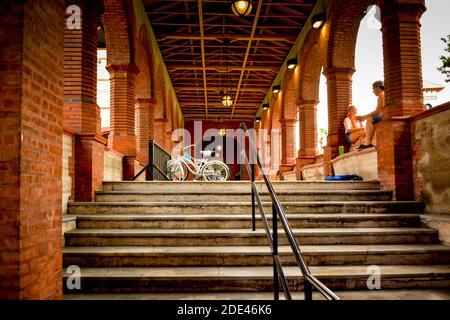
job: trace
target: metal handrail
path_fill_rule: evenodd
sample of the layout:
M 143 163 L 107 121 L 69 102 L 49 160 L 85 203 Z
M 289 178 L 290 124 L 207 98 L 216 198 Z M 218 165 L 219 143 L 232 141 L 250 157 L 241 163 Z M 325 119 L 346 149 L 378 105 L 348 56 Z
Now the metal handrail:
M 164 180 L 168 181 L 170 180 L 165 172 L 165 166 L 167 161 L 171 159 L 171 155 L 166 150 L 153 140 L 149 140 L 149 165 L 147 169 L 147 180 L 151 181 L 155 180 L 156 176 L 154 170 L 155 169 L 161 176 L 157 178 L 161 178 Z M 159 163 L 157 162 L 161 162 L 164 168 L 160 168 Z
M 304 279 L 304 288 L 305 300 L 312 300 L 312 295 L 313 287 L 317 289 L 327 300 L 339 300 L 339 297 L 314 276 L 311 273 L 304 259 L 296 239 L 290 226 L 284 210 L 264 167 L 251 137 L 248 133 L 248 129 L 245 123 L 241 123 L 241 128 L 247 136 L 249 140 L 250 153 L 252 153 L 256 156 L 257 164 L 262 173 L 263 178 L 272 200 L 272 234 L 270 228 L 264 209 L 259 192 L 257 189 L 255 181 L 255 164 L 250 164 L 244 149 L 242 155 L 245 161 L 245 166 L 251 179 L 252 189 L 252 230 L 256 232 L 256 210 L 255 201 L 259 208 L 264 227 L 273 257 L 274 283 L 274 299 L 279 301 L 279 282 L 281 282 L 282 289 L 287 300 L 292 300 L 292 298 L 278 253 L 278 218 L 280 220 L 291 248 Z
M 171 159 L 171 155 L 166 150 L 153 140 L 149 140 L 149 161 L 147 165 L 132 179 L 134 181 L 146 171 L 146 181 L 163 180 L 169 181 L 170 180 L 165 171 L 165 170 L 160 168 L 158 162 L 162 162 L 164 164 L 169 160 Z M 155 180 L 155 170 L 160 176 Z

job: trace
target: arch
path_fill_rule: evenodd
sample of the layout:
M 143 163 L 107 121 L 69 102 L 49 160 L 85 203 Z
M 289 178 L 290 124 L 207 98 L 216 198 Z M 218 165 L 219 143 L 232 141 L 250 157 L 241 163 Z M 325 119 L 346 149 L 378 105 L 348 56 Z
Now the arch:
M 132 63 L 131 49 L 133 44 L 132 38 L 130 35 L 129 18 L 127 13 L 127 9 L 125 6 L 124 1 L 118 0 L 104 0 L 105 13 L 103 14 L 102 18 L 105 34 L 106 45 L 108 52 L 108 64 L 119 65 L 127 65 Z
M 330 161 L 339 155 L 339 146 L 347 146 L 344 129 L 342 122 L 345 118 L 347 114 L 347 108 L 352 102 L 352 77 L 355 70 L 355 56 L 356 44 L 360 23 L 364 16 L 367 8 L 373 1 L 369 0 L 334 0 L 330 5 L 328 17 L 329 17 L 325 30 L 329 32 L 325 73 L 327 77 L 328 105 L 328 131 L 327 144 L 324 155 L 324 163 L 326 175 L 333 175 L 333 168 Z
M 371 0 L 336 0 L 332 2 L 329 12 L 329 35 L 327 59 L 327 68 L 349 68 L 354 69 L 355 65 L 355 51 L 358 32 L 361 21 L 365 15 L 367 7 L 374 2 Z
M 138 36 L 138 40 L 136 46 L 137 48 L 135 56 L 136 65 L 140 71 L 136 77 L 136 98 L 141 99 L 153 98 L 154 91 L 153 70 L 153 59 L 152 50 L 149 44 L 149 39 L 147 30 L 145 26 L 141 26 Z
M 326 59 L 326 39 L 320 36 L 319 32 L 311 31 L 308 35 L 302 48 L 299 61 L 301 61 L 298 88 L 298 93 L 299 105 L 306 101 L 318 103 L 319 99 L 319 91 L 321 72 L 322 67 L 325 65 Z
M 301 61 L 298 86 L 298 125 L 296 135 L 298 142 L 298 156 L 296 160 L 296 166 L 297 176 L 301 178 L 301 171 L 304 166 L 314 163 L 317 155 L 318 128 L 317 107 L 319 103 L 320 85 L 322 69 L 326 62 L 328 38 L 328 29 L 325 25 L 321 31 L 315 30 L 310 30 L 301 49 L 299 61 Z

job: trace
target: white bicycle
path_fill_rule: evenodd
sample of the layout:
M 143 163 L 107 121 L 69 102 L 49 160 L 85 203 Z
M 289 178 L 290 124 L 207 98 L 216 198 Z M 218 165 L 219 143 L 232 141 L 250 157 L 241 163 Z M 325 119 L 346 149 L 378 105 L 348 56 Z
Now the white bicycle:
M 167 162 L 166 168 L 169 179 L 173 181 L 185 181 L 188 177 L 190 172 L 195 176 L 194 180 L 217 181 L 225 181 L 229 179 L 230 175 L 230 169 L 224 162 L 217 160 L 210 160 L 209 157 L 211 157 L 212 151 L 200 151 L 203 159 L 194 159 L 189 152 L 184 152 L 185 150 L 195 146 L 196 145 L 190 145 L 182 149 L 184 154 L 176 159 L 172 159 Z

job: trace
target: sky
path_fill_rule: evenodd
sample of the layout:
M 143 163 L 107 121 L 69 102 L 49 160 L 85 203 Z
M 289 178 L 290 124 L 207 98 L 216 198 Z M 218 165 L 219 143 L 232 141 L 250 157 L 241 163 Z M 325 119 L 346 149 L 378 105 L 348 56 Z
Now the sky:
M 368 113 L 374 110 L 376 106 L 376 98 L 372 92 L 372 83 L 383 78 L 383 65 L 382 34 L 380 30 L 381 25 L 373 18 L 373 14 L 369 11 L 368 15 L 362 20 L 358 35 L 355 62 L 356 71 L 353 77 L 353 102 L 358 108 L 358 112 L 363 114 Z M 422 59 L 423 79 L 432 82 L 437 83 L 446 87 L 438 96 L 438 100 L 431 103 L 436 106 L 445 102 L 450 101 L 450 83 L 446 83 L 444 75 L 440 73 L 437 69 L 441 64 L 440 56 L 446 54 L 444 44 L 440 39 L 450 33 L 450 20 L 447 15 L 450 11 L 450 0 L 426 0 L 427 11 L 423 15 L 421 21 Z M 328 126 L 326 83 L 326 78 L 322 75 L 320 89 L 320 103 L 318 107 L 318 128 L 327 128 Z

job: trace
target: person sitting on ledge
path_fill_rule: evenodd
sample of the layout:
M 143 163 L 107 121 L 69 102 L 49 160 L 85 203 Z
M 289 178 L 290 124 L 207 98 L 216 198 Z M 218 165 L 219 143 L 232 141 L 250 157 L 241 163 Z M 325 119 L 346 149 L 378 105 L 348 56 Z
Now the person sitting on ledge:
M 345 134 L 347 143 L 351 145 L 350 151 L 352 150 L 360 145 L 363 141 L 366 135 L 365 130 L 361 122 L 356 119 L 357 109 L 353 104 L 348 107 L 348 116 L 344 119 Z
M 356 116 L 356 120 L 362 121 L 366 120 L 366 137 L 364 143 L 360 145 L 357 149 L 362 150 L 368 148 L 375 147 L 372 143 L 375 133 L 375 129 L 374 125 L 382 121 L 382 109 L 385 103 L 384 81 L 376 81 L 373 85 L 373 93 L 377 96 L 378 100 L 376 109 L 372 112 L 366 115 L 362 116 Z

